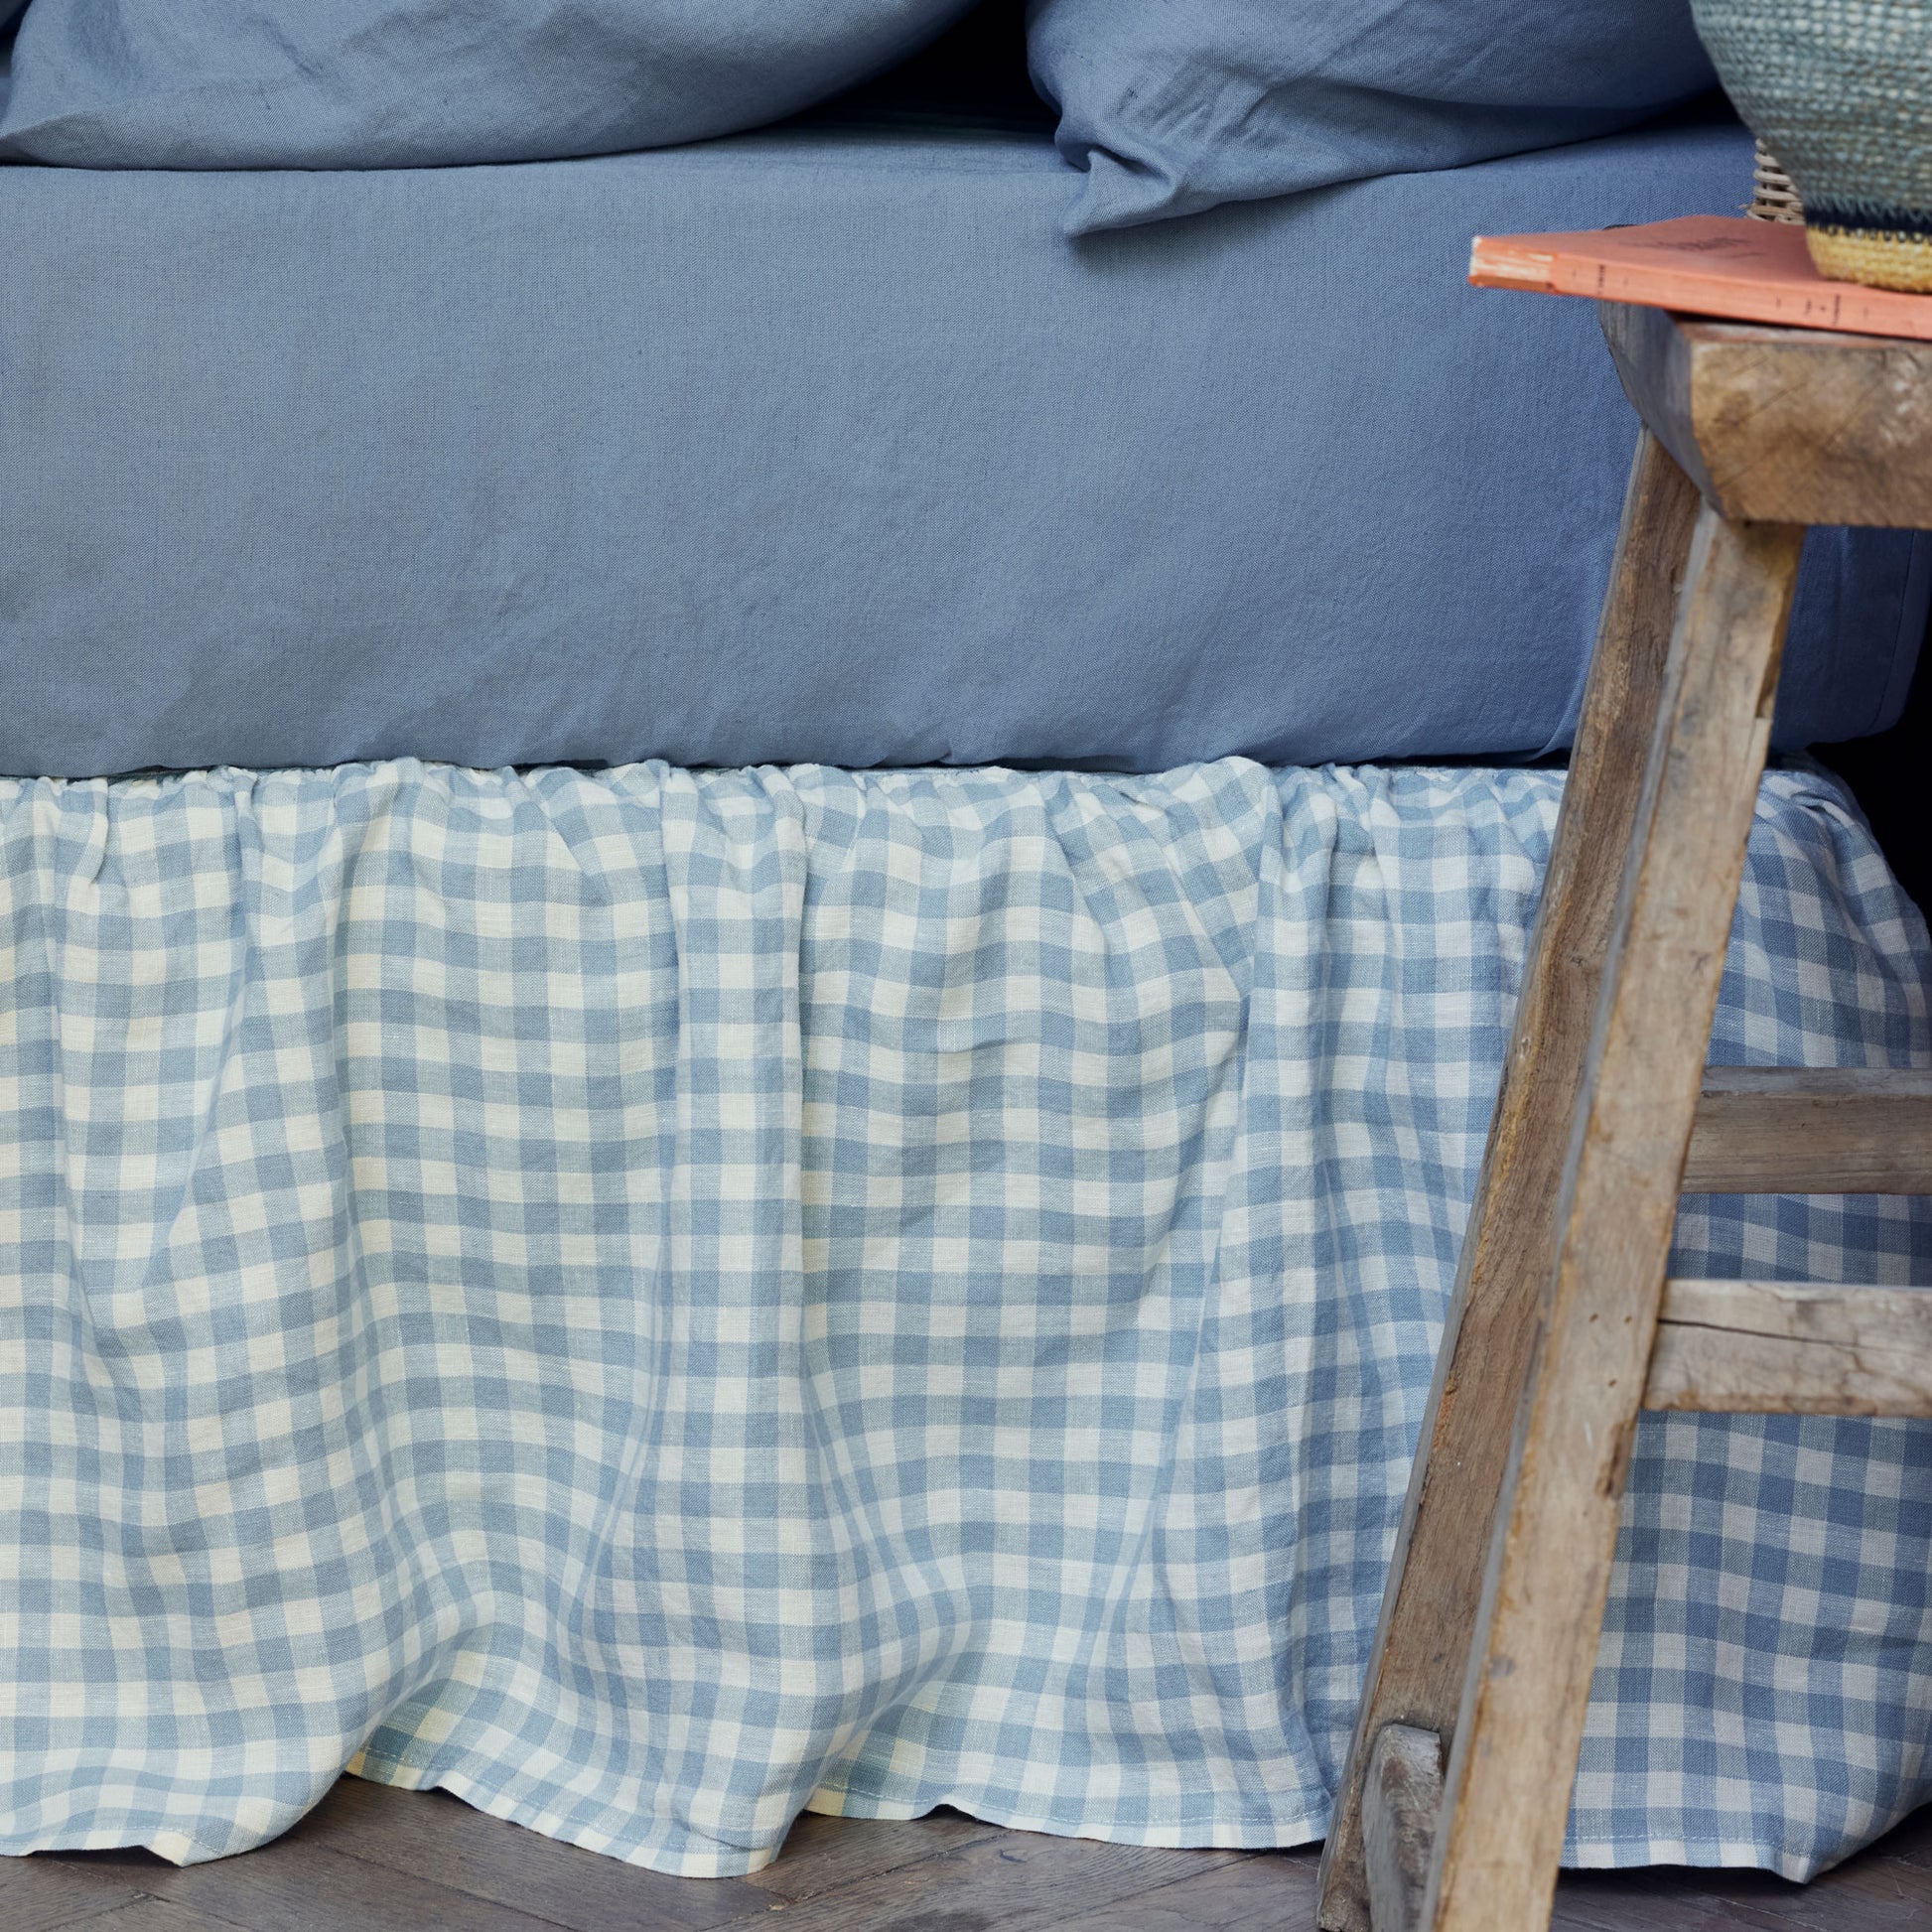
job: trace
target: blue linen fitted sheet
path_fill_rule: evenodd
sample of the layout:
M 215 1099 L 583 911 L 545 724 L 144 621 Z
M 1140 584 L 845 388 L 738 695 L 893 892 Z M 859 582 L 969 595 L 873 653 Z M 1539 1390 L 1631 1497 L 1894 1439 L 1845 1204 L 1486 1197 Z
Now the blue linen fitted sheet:
M 1568 742 L 1635 432 L 1587 304 L 1472 291 L 1462 281 L 1470 234 L 1733 209 L 1748 193 L 1749 145 L 1735 125 L 1691 122 L 1456 171 L 1388 178 L 1069 244 L 1058 231 L 1070 182 L 1044 131 L 839 125 L 832 120 L 654 154 L 523 166 L 365 173 L 164 174 L 0 167 L 0 771 L 90 775 L 144 767 L 320 765 L 402 754 L 483 765 L 569 761 L 1104 764 L 1145 770 L 1236 752 L 1278 760 L 1535 756 Z M 1890 721 L 1924 624 L 1928 546 L 1908 535 L 1817 533 L 1812 540 L 1780 714 L 1780 743 L 1852 737 Z

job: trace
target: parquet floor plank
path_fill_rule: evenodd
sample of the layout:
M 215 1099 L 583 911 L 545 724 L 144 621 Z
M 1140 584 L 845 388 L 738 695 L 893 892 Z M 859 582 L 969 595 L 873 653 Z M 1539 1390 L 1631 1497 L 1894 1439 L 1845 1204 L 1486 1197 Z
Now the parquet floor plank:
M 65 1855 L 127 1873 L 140 1890 L 185 1910 L 264 1932 L 556 1932 L 560 1921 L 505 1907 L 430 1879 L 346 1856 L 313 1840 L 287 1837 L 250 1854 L 180 1867 L 140 1853 Z M 657 1932 L 647 1919 L 632 1920 L 639 1932 Z
M 783 1932 L 1059 1932 L 1071 1918 L 1113 1901 L 1137 1897 L 1182 1877 L 1251 1857 L 1244 1853 L 1142 1848 L 1017 1832 L 1005 1832 L 845 1886 L 783 1910 Z
M 877 1878 L 910 1864 L 1004 1835 L 1001 1829 L 950 1810 L 943 1810 L 907 1821 L 839 1819 L 803 1813 L 794 1824 L 775 1863 L 743 1882 L 788 1904 L 794 1904 L 866 1879 Z
M 142 1888 L 114 1872 L 98 1872 L 44 1857 L 0 1860 L 0 1924 L 9 1932 L 58 1932 L 141 1900 Z
M 1235 1862 L 1066 1920 L 1058 1932 L 1315 1932 L 1317 1854 L 1254 1853 Z
M 1749 1915 L 1725 1900 L 1670 1899 L 1662 1905 L 1633 1893 L 1572 1895 L 1566 1878 L 1561 1881 L 1551 1923 L 1553 1932 L 1631 1932 L 1640 1926 L 1646 1932 L 1764 1932 L 1777 1922 Z
M 483 1813 L 443 1792 L 405 1792 L 349 1776 L 342 1778 L 322 1803 L 276 1846 L 314 1845 L 531 1916 L 575 1932 L 700 1932 L 768 1907 L 769 1898 L 741 1879 L 686 1881 L 577 1848 Z
M 104 1915 L 79 1922 L 80 1932 L 253 1932 L 253 1928 L 237 1926 L 236 1921 L 210 1918 L 154 1897 L 143 1897 L 134 1902 L 111 1910 Z M 10 1924 L 7 1932 L 15 1932 Z

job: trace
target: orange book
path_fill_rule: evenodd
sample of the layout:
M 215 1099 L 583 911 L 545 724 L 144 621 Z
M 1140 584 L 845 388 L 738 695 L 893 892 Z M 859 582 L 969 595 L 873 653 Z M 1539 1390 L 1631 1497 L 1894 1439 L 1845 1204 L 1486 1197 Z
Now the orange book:
M 1822 278 L 1811 263 L 1802 226 L 1739 217 L 1695 216 L 1595 231 L 1537 233 L 1475 238 L 1468 279 L 1477 286 L 1585 296 L 1705 316 L 1898 338 L 1932 340 L 1932 295 L 1903 293 Z

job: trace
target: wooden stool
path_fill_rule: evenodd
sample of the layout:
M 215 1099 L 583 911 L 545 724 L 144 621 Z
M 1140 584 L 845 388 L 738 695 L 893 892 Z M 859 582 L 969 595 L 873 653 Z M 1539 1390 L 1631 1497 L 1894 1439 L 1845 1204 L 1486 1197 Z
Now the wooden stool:
M 1932 527 L 1932 344 L 1691 320 L 1658 310 L 1599 304 L 1599 317 L 1642 431 L 1536 929 L 1322 1875 L 1319 1925 L 1340 1932 L 1539 1932 L 1548 1925 L 1639 1409 L 1932 1416 L 1932 1292 L 1665 1280 L 1679 1192 L 1932 1192 L 1932 1074 L 1706 1069 L 1706 1056 L 1761 768 L 1804 526 L 1813 523 Z

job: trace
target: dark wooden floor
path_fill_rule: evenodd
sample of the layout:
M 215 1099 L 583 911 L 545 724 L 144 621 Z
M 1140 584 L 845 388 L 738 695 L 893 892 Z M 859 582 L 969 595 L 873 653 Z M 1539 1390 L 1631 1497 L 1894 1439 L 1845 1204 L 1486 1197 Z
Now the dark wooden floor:
M 1315 1853 L 1257 1854 L 1148 1850 L 1003 1831 L 948 1812 L 905 1824 L 802 1818 L 775 1863 L 753 1878 L 678 1881 L 497 1822 L 440 1793 L 411 1794 L 345 1778 L 320 1808 L 276 1844 L 240 1857 L 179 1870 L 142 1852 L 53 1855 L 0 1862 L 0 1927 L 6 1932 L 695 1932 L 778 1924 L 793 1932 L 1311 1932 Z M 1932 1807 L 1860 1857 L 1805 1888 L 1760 1874 L 1665 1870 L 1565 1877 L 1554 1924 L 1568 1932 L 1932 1932 Z

